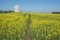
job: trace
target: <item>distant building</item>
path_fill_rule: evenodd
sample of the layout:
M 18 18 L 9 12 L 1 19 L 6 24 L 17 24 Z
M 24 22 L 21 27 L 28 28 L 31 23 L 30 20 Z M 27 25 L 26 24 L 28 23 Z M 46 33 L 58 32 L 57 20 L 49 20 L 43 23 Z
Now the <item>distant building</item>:
M 20 6 L 16 5 L 14 7 L 14 12 L 19 12 L 19 7 Z

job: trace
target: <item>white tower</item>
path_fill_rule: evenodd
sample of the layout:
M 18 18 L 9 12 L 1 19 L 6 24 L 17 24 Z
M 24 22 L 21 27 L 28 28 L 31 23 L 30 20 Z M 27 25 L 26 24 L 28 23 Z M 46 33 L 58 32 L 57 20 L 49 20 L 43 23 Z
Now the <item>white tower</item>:
M 14 7 L 14 12 L 19 12 L 19 7 L 20 6 L 16 5 Z

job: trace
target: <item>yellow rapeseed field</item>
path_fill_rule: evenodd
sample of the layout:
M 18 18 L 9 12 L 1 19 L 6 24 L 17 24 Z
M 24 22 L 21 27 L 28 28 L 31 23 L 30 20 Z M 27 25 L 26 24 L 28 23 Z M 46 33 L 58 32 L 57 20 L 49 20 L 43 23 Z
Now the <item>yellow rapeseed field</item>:
M 32 13 L 34 14 L 30 13 L 31 14 L 27 13 L 21 12 L 23 13 L 20 12 L 18 13 L 10 13 L 0 14 L 0 40 L 25 40 L 25 38 L 26 34 L 25 36 L 27 27 L 31 28 L 28 30 L 30 30 L 29 33 L 30 31 L 31 40 L 60 40 L 60 15 L 58 14 L 40 14 L 34 13 L 36 14 Z M 29 22 L 30 20 L 30 24 Z M 30 15 L 30 16 L 29 17 L 29 15 Z M 27 26 L 28 25 L 30 26 Z

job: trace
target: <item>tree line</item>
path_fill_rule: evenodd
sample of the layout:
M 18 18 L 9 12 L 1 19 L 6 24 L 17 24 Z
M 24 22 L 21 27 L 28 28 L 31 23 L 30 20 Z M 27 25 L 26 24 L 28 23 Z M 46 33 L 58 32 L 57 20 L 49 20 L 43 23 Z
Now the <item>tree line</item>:
M 0 13 L 4 13 L 15 12 L 11 10 L 6 11 L 8 10 L 6 10 L 2 11 L 4 10 L 0 10 Z
M 60 14 L 60 12 L 52 12 L 52 14 Z

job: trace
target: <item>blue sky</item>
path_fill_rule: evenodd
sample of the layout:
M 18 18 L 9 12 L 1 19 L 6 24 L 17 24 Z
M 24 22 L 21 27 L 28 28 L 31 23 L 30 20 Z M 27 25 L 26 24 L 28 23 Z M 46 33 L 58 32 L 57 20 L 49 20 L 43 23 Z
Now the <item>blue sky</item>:
M 60 0 L 0 0 L 0 10 L 14 10 L 14 5 L 19 5 L 19 10 L 22 11 L 29 11 L 32 12 L 30 11 L 35 12 L 33 11 L 38 12 L 46 12 L 59 11 L 60 13 Z

